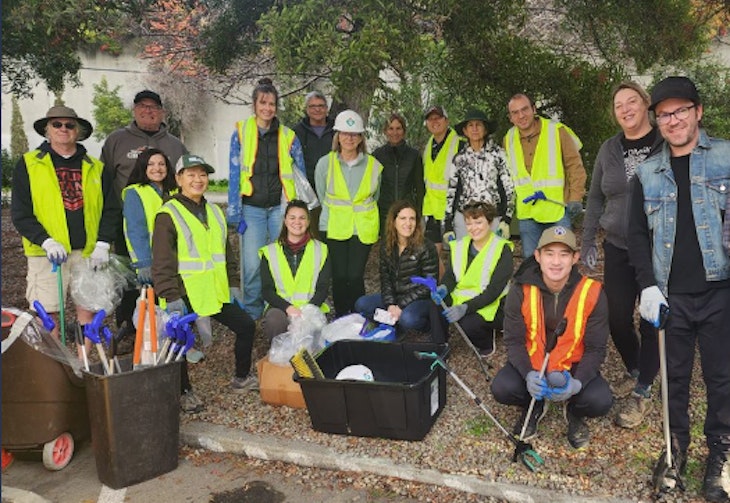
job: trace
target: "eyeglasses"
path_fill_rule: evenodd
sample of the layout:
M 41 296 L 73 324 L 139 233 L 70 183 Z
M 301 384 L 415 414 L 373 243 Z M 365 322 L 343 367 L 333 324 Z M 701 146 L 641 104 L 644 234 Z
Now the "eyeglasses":
M 690 106 L 681 107 L 677 109 L 673 112 L 657 114 L 655 116 L 657 124 L 662 125 L 666 125 L 671 121 L 671 117 L 674 116 L 678 120 L 686 120 L 689 116 L 689 111 L 698 105 L 694 104 Z
M 149 111 L 158 111 L 162 109 L 163 108 L 158 105 L 152 105 L 139 103 L 134 106 L 137 108 Z
M 51 123 L 51 125 L 54 129 L 59 129 L 63 127 L 64 127 L 68 130 L 73 130 L 77 127 L 76 123 L 72 122 L 65 122 L 55 121 Z
M 323 104 L 317 104 L 313 105 L 308 105 L 307 108 L 310 109 L 326 109 L 327 107 L 327 105 Z

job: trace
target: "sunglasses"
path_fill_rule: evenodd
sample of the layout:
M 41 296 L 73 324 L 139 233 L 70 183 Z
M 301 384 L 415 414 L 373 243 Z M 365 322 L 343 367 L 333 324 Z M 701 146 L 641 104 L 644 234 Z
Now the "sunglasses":
M 63 127 L 64 127 L 69 130 L 74 130 L 76 127 L 76 123 L 72 122 L 65 122 L 55 121 L 51 123 L 51 125 L 54 129 L 59 129 Z

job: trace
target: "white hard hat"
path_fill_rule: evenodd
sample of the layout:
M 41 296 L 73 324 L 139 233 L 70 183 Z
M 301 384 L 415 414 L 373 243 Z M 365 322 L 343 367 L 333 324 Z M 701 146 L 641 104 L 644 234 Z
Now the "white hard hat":
M 334 125 L 334 130 L 339 132 L 356 133 L 364 133 L 364 123 L 362 117 L 353 110 L 345 110 L 337 115 Z

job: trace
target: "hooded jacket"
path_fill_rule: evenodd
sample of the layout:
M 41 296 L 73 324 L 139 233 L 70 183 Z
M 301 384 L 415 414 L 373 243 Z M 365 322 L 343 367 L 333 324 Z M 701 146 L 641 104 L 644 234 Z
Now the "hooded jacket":
M 510 288 L 505 305 L 504 338 L 508 360 L 524 378 L 533 368 L 526 347 L 525 335 L 527 330 L 521 311 L 524 295 L 523 285 L 535 285 L 540 289 L 544 308 L 544 322 L 546 333 L 553 331 L 563 317 L 569 301 L 575 289 L 582 277 L 576 266 L 573 267 L 566 284 L 560 292 L 552 293 L 544 283 L 539 264 L 531 257 L 523 263 L 514 278 L 514 286 Z M 601 291 L 597 303 L 586 324 L 584 338 L 584 352 L 580 361 L 572 366 L 571 372 L 572 376 L 585 384 L 599 374 L 600 367 L 605 359 L 607 342 L 609 333 L 608 318 L 608 307 L 605 292 Z
M 334 120 L 328 117 L 322 135 L 318 136 L 311 125 L 309 117 L 305 116 L 292 128 L 301 144 L 303 152 L 307 178 L 313 188 L 315 185 L 314 176 L 315 170 L 318 160 L 332 150 L 332 146 L 334 134 Z

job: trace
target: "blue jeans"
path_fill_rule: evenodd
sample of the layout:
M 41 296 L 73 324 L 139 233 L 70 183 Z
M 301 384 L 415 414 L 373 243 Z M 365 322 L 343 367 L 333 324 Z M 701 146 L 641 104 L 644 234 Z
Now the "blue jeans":
M 432 301 L 420 299 L 412 302 L 402 309 L 402 312 L 397 324 L 400 329 L 406 331 L 406 330 L 427 331 L 430 325 L 429 318 L 429 308 Z M 369 319 L 373 319 L 375 308 L 388 309 L 384 304 L 382 295 L 378 293 L 359 297 L 355 303 L 355 311 L 362 314 Z
M 262 297 L 262 287 L 260 273 L 260 259 L 258 253 L 260 248 L 276 240 L 280 234 L 283 218 L 282 206 L 276 206 L 268 208 L 264 208 L 243 204 L 243 218 L 248 226 L 243 236 L 243 245 L 241 253 L 243 276 L 243 284 L 244 308 L 249 315 L 255 320 L 262 316 L 264 305 Z
M 539 223 L 532 219 L 519 219 L 519 225 L 520 237 L 522 245 L 522 254 L 523 258 L 527 258 L 533 255 L 543 231 L 550 227 L 560 225 L 571 230 L 571 220 L 566 210 L 564 215 L 559 221 L 552 223 Z

